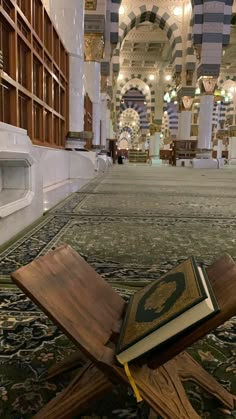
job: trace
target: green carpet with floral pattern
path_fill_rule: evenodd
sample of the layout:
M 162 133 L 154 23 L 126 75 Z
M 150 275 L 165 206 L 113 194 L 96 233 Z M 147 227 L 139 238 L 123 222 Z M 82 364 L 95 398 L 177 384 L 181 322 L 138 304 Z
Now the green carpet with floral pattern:
M 192 254 L 207 266 L 224 253 L 228 251 L 236 261 L 236 194 L 235 169 L 213 170 L 207 171 L 165 167 L 159 168 L 141 165 L 116 166 L 103 178 L 95 179 L 47 213 L 37 224 L 19 237 L 0 253 L 0 419 L 29 419 L 49 400 L 64 387 L 69 380 L 68 376 L 49 382 L 44 377 L 49 367 L 75 350 L 74 346 L 46 316 L 11 282 L 9 273 L 63 243 L 69 243 L 126 299 L 137 290 L 162 274 Z M 187 350 L 197 360 L 230 391 L 236 394 L 236 319 L 233 318 Z M 102 400 L 93 404 L 88 411 L 77 417 L 92 418 L 149 418 L 149 408 L 144 404 L 137 406 L 132 392 L 118 386 Z M 217 402 L 192 383 L 187 383 L 186 388 L 190 400 L 200 417 L 216 419 L 236 418 L 236 410 L 227 414 L 221 410 Z

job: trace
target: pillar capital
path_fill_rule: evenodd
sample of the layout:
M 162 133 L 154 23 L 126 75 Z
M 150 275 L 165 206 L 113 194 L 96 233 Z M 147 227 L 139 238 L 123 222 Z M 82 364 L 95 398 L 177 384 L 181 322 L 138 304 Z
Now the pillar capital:
M 213 95 L 214 93 L 215 88 L 217 83 L 217 78 L 216 78 L 212 76 L 203 76 L 199 78 L 199 82 L 201 91 L 202 94 L 209 95 Z
M 99 62 L 103 59 L 104 49 L 104 39 L 103 34 L 99 33 L 95 34 L 96 33 L 85 33 L 84 36 L 84 45 L 85 61 L 94 61 Z
M 193 97 L 189 96 L 183 96 L 182 99 L 182 110 L 186 111 L 190 111 L 192 107 L 193 101 Z
M 85 0 L 85 10 L 96 10 L 97 6 L 97 0 Z

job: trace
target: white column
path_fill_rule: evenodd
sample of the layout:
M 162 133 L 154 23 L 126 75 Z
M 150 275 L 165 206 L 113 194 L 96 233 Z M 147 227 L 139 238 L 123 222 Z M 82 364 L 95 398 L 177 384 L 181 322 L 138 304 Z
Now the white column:
M 209 150 L 211 149 L 212 127 L 213 105 L 214 103 L 214 96 L 212 95 L 202 95 L 200 101 L 199 125 L 198 132 L 198 149 L 202 149 Z
M 236 159 L 236 137 L 230 137 L 229 140 L 229 154 L 228 158 L 231 159 Z
M 101 65 L 99 62 L 87 61 L 85 64 L 85 84 L 86 90 L 93 104 L 93 145 L 100 145 L 100 131 L 101 109 L 100 84 L 101 70 Z
M 218 139 L 217 148 L 217 159 L 221 159 L 222 157 L 222 147 L 223 143 L 222 140 Z
M 155 91 L 155 107 L 154 120 L 158 120 L 161 121 L 163 116 L 163 104 L 164 98 L 163 100 L 164 92 L 164 88 L 163 71 L 159 71 L 159 74 L 157 75 L 157 79 Z
M 101 99 L 101 137 L 101 144 L 105 149 L 106 145 L 107 133 L 107 99 L 106 95 L 102 94 Z
M 65 46 L 69 53 L 69 66 L 70 70 L 69 89 L 69 131 L 80 132 L 84 130 L 84 90 L 83 86 L 84 82 L 84 0 L 50 0 L 50 15 Z
M 150 144 L 149 153 L 150 157 L 154 157 L 159 158 L 160 150 L 160 133 L 156 133 L 151 136 L 150 137 Z
M 178 138 L 181 140 L 190 140 L 191 126 L 191 111 L 187 110 L 183 110 L 179 115 L 178 135 Z

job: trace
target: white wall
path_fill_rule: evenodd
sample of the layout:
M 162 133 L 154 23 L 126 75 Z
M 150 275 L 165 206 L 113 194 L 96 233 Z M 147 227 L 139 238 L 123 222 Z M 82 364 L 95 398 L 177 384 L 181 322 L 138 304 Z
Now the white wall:
M 2 217 L 0 221 L 0 246 L 21 231 L 40 217 L 43 213 L 43 198 L 42 177 L 38 162 L 38 153 L 34 148 L 25 130 L 6 124 L 0 123 L 0 155 L 2 168 L 7 176 L 4 183 L 4 189 L 0 193 L 0 200 L 2 213 Z M 20 200 L 14 191 L 18 192 L 22 190 Z M 4 167 L 5 163 L 9 166 Z M 17 166 L 15 165 L 17 159 Z
M 40 169 L 42 173 L 43 177 L 43 188 L 57 184 L 65 181 L 71 178 L 78 179 L 76 178 L 87 179 L 91 179 L 96 175 L 95 171 L 95 167 L 96 153 L 92 152 L 85 152 L 69 151 L 54 149 L 43 147 L 35 146 L 40 156 L 39 161 Z
M 69 162 L 70 169 L 69 174 L 70 178 L 74 179 L 76 178 L 89 179 L 87 180 L 92 179 L 95 175 L 95 163 L 96 153 L 90 152 L 76 152 L 70 151 L 68 152 L 69 156 Z
M 37 149 L 39 156 L 39 163 L 40 169 L 42 173 L 43 179 L 43 188 L 65 181 L 69 178 L 69 155 L 67 151 L 58 149 L 52 149 L 45 147 L 33 146 Z
M 2 168 L 0 164 L 0 209 L 4 215 L 0 220 L 0 246 L 35 221 L 43 215 L 43 189 L 49 186 L 58 184 L 72 178 L 77 179 L 89 180 L 97 175 L 97 158 L 95 152 L 81 152 L 60 150 L 37 146 L 33 146 L 25 130 L 20 129 L 7 124 L 0 123 L 0 156 Z M 5 175 L 4 188 L 2 190 L 2 178 L 3 170 Z M 7 194 L 7 207 L 5 197 Z

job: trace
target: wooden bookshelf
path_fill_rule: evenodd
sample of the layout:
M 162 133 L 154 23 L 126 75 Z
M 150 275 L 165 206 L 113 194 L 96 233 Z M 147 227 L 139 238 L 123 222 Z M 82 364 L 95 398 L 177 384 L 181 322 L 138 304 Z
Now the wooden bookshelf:
M 93 105 L 87 92 L 84 97 L 84 131 L 93 133 L 92 132 L 93 130 Z M 92 139 L 88 139 L 85 146 L 86 149 L 91 150 L 92 148 Z
M 137 149 L 132 149 L 134 150 L 129 150 L 129 162 L 132 163 L 146 163 L 147 161 L 147 153 Z
M 167 149 L 167 150 L 162 149 L 161 151 L 160 149 L 160 159 L 168 161 L 170 163 L 171 163 L 172 151 L 171 149 Z
M 190 159 L 195 157 L 196 155 L 197 141 L 195 140 L 175 140 L 173 141 L 172 154 L 172 165 L 176 166 L 176 160 L 179 159 Z
M 42 0 L 0 0 L 0 49 L 3 55 L 3 68 L 0 79 L 0 121 L 26 129 L 33 143 L 39 145 L 60 148 L 64 148 L 66 135 L 68 131 L 68 87 L 69 69 L 68 54 L 41 1 Z

